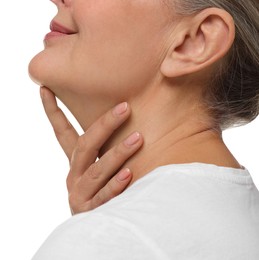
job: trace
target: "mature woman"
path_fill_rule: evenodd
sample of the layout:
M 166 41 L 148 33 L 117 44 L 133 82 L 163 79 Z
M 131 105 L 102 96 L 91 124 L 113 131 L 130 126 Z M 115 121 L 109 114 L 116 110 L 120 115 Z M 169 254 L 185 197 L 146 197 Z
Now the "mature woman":
M 85 212 L 74 216 L 55 230 L 35 255 L 33 260 L 84 259 L 242 259 L 259 260 L 259 194 L 248 171 L 238 163 L 223 142 L 221 132 L 228 127 L 249 122 L 258 115 L 259 81 L 259 0 L 112 0 L 108 1 L 92 0 L 51 0 L 58 6 L 58 13 L 51 23 L 51 32 L 45 36 L 45 49 L 32 59 L 29 68 L 32 77 L 40 86 L 43 103 L 58 139 L 69 159 L 71 168 L 67 180 L 71 207 L 74 213 Z M 56 105 L 53 93 L 68 107 L 86 132 L 80 138 Z M 102 204 L 120 193 L 120 195 Z

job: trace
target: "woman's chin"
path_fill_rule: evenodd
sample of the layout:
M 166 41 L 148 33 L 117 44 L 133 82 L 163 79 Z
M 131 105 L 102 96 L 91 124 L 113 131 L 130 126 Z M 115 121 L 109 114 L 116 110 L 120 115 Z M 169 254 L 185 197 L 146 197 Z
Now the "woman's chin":
M 32 81 L 41 86 L 45 86 L 49 85 L 50 81 L 52 84 L 50 85 L 59 85 L 57 84 L 61 77 L 58 77 L 58 72 L 59 70 L 57 68 L 59 64 L 57 64 L 52 60 L 50 55 L 45 55 L 48 54 L 44 49 L 43 51 L 39 53 L 31 59 L 31 60 L 28 66 L 28 72 L 30 77 Z
M 44 85 L 44 70 L 44 66 L 45 68 L 43 60 L 42 61 L 40 53 L 33 57 L 28 66 L 28 72 L 30 77 L 32 81 L 36 83 L 36 84 L 41 86 Z

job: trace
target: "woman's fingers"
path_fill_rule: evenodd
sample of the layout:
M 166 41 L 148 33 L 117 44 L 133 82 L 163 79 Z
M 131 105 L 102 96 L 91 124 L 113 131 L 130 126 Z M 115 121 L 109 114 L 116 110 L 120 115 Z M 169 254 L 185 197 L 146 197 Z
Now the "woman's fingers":
M 70 174 L 68 175 L 73 175 L 75 177 L 81 176 L 85 171 L 91 165 L 95 162 L 100 150 L 103 145 L 118 127 L 122 125 L 130 115 L 130 109 L 127 103 L 125 102 L 118 105 L 114 108 L 106 113 L 102 116 L 94 123 L 93 123 L 83 135 L 79 137 L 74 151 L 72 157 L 70 166 L 71 166 Z M 105 167 L 113 163 L 110 162 L 109 161 Z M 73 176 L 69 176 L 70 179 Z
M 135 132 L 129 136 L 126 140 L 114 147 L 105 154 L 96 162 L 91 165 L 85 172 L 81 177 L 78 183 L 76 188 L 73 192 L 80 194 L 80 199 L 83 201 L 87 201 L 93 198 L 94 195 L 101 189 L 105 186 L 123 164 L 129 158 L 138 151 L 143 144 L 143 137 L 139 133 Z M 79 196 L 75 194 L 76 195 L 71 197 L 72 199 Z M 116 190 L 112 193 L 117 193 L 117 188 Z
M 91 199 L 87 200 L 83 200 L 79 199 L 76 193 L 72 194 L 70 194 L 69 199 L 70 206 L 72 214 L 76 214 L 89 211 L 94 209 L 98 207 L 107 202 L 113 198 L 117 196 L 123 192 L 130 182 L 132 178 L 132 174 L 130 170 L 126 168 L 121 170 L 103 187 L 99 190 L 97 192 Z
M 57 105 L 56 99 L 54 95 L 49 89 L 45 87 L 41 87 L 40 90 L 42 101 L 46 114 L 52 126 L 58 141 L 70 161 L 74 149 L 78 139 L 78 134 L 74 128 L 70 123 L 62 111 Z
M 70 171 L 67 179 L 67 183 L 69 194 L 69 201 L 72 212 L 77 213 L 90 210 L 101 205 L 122 192 L 130 182 L 132 175 L 128 169 L 122 169 L 115 176 L 115 174 L 122 166 L 126 160 L 136 153 L 143 143 L 143 139 L 141 135 L 136 132 L 131 135 L 125 140 L 108 151 L 96 162 L 96 158 L 100 154 L 100 150 L 117 128 L 118 128 L 130 117 L 130 109 L 126 102 L 120 104 L 100 117 L 96 122 L 92 124 L 82 136 L 79 136 L 62 111 L 57 104 L 55 96 L 47 87 L 41 87 L 41 95 L 44 108 L 58 140 L 60 144 L 70 161 Z
M 96 208 L 102 205 L 123 192 L 130 182 L 132 178 L 132 174 L 130 170 L 126 168 L 119 171 L 101 190 L 96 194 L 94 196 L 91 201 L 87 206 L 89 207 L 89 210 Z M 74 213 L 78 213 L 80 212 L 76 212 Z

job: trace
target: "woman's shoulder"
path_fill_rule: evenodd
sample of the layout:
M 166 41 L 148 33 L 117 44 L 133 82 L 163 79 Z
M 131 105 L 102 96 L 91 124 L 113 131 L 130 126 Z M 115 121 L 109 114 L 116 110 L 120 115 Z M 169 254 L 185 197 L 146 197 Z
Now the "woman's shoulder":
M 255 245 L 259 243 L 259 196 L 253 188 L 252 184 L 249 180 L 249 174 L 247 170 L 220 169 L 215 166 L 194 164 L 196 165 L 170 165 L 159 167 L 129 187 L 124 193 L 98 208 L 89 212 L 75 215 L 60 226 L 52 233 L 37 255 L 33 260 L 49 259 L 63 259 L 60 255 L 65 254 L 75 259 L 75 251 L 78 260 L 87 258 L 88 259 L 132 259 L 132 254 L 140 256 L 133 259 L 168 259 L 177 258 L 179 252 L 187 254 L 182 259 L 220 259 L 237 257 L 243 254 L 251 257 L 246 259 L 254 259 L 255 255 L 259 256 L 259 252 Z M 203 177 L 204 173 L 215 175 L 224 173 L 228 175 L 227 180 L 222 177 Z M 231 179 L 233 174 L 237 174 L 243 181 Z M 54 258 L 49 258 L 48 252 L 52 252 Z M 189 248 L 193 248 L 197 255 L 193 258 L 193 251 Z

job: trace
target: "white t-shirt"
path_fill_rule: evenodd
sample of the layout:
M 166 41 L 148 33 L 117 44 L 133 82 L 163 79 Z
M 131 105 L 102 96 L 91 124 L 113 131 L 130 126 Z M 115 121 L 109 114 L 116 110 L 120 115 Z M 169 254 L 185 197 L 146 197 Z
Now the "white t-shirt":
M 191 164 L 168 165 L 157 168 L 136 182 L 120 195 L 102 206 L 92 211 L 73 216 L 53 232 L 34 256 L 33 260 L 156 260 L 259 260 L 259 193 L 248 171 L 198 163 Z

